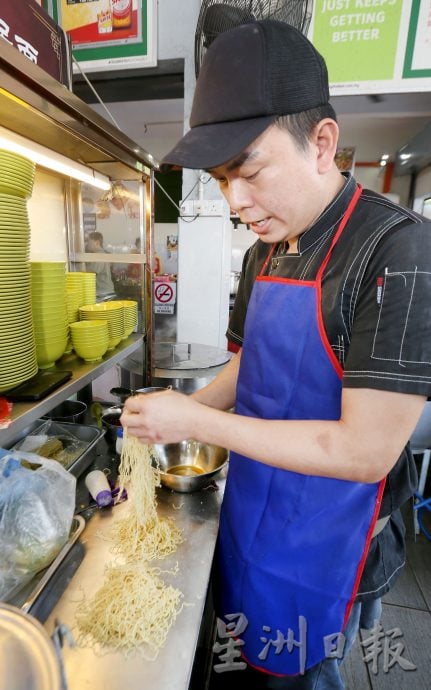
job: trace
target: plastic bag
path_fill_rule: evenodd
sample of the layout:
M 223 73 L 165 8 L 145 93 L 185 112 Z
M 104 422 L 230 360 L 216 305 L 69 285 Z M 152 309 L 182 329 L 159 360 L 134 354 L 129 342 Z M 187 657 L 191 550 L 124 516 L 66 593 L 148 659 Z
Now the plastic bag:
M 29 582 L 36 573 L 49 565 L 54 559 L 68 539 L 75 507 L 76 479 L 55 461 L 46 459 L 33 453 L 11 451 L 0 459 L 0 600 L 6 601 L 22 587 Z

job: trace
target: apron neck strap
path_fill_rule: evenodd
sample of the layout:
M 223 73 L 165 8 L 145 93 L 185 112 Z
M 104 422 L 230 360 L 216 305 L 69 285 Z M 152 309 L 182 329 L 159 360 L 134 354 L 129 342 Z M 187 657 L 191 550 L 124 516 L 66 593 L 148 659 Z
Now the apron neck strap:
M 316 277 L 317 282 L 321 280 L 324 271 L 331 256 L 332 252 L 351 216 L 362 192 L 362 186 L 358 184 L 338 227 L 327 253 L 320 267 Z
M 321 265 L 316 278 L 317 280 L 321 280 L 321 278 L 334 248 L 346 225 L 351 216 L 359 198 L 362 192 L 362 186 L 358 184 L 354 194 L 345 212 L 338 228 L 334 236 L 329 249 Z M 269 252 L 262 266 L 259 276 L 263 276 L 272 257 L 277 245 L 275 242 L 271 247 Z

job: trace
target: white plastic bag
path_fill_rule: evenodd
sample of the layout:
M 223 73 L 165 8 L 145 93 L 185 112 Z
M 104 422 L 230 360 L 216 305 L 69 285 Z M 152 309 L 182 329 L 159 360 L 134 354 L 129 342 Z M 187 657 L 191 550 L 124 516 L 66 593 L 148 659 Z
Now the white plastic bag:
M 75 506 L 76 479 L 55 461 L 46 459 L 35 454 L 18 451 L 11 451 L 0 459 L 0 600 L 7 601 L 11 596 L 32 579 L 35 574 L 49 565 L 54 559 L 69 537 Z

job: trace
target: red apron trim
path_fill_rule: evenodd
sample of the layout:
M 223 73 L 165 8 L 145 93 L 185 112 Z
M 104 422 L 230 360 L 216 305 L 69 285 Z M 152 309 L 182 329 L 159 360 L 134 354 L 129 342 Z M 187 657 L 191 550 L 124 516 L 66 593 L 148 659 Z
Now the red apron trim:
M 343 377 L 343 368 L 334 353 L 330 344 L 324 325 L 322 310 L 322 285 L 321 287 L 323 273 L 332 254 L 334 248 L 353 212 L 362 191 L 362 187 L 358 185 L 352 198 L 346 210 L 332 241 L 329 249 L 320 267 L 316 277 L 317 289 L 317 318 L 319 331 L 322 342 L 330 360 L 333 365 L 336 372 L 340 379 Z
M 260 275 L 254 280 L 262 282 L 275 282 L 289 284 L 298 285 L 308 287 L 317 287 L 316 282 L 314 281 L 304 281 L 295 279 L 285 278 L 274 276 L 266 276 Z
M 362 192 L 362 186 L 358 184 L 355 192 L 345 212 L 331 243 L 331 245 L 320 267 L 316 277 L 316 281 L 321 281 L 323 273 L 330 258 L 333 250 L 338 240 L 351 216 L 358 200 Z
M 322 294 L 321 281 L 318 281 L 316 288 L 316 293 L 317 297 L 316 302 L 318 327 L 321 340 L 328 357 L 334 368 L 339 378 L 342 379 L 343 375 L 343 368 L 340 362 L 336 356 L 330 344 L 324 324 L 322 310 Z
M 370 524 L 362 557 L 358 567 L 351 599 L 347 605 L 343 625 L 343 631 L 347 623 L 359 586 L 369 549 L 370 543 L 372 538 L 375 525 L 377 521 L 381 506 L 382 498 L 386 482 L 386 477 L 380 481 L 373 517 Z

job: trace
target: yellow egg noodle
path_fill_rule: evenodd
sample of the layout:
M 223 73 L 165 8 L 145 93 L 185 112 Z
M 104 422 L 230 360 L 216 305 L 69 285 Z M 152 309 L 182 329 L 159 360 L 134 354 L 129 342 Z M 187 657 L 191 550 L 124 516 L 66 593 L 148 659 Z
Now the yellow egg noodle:
M 150 560 L 163 557 L 173 552 L 182 540 L 181 533 L 172 520 L 165 518 L 159 518 L 157 512 L 156 487 L 160 485 L 160 474 L 158 469 L 152 466 L 152 459 L 150 447 L 142 444 L 134 437 L 129 437 L 125 434 L 119 472 L 119 481 L 120 487 L 130 487 L 132 492 L 131 510 L 128 516 L 114 525 L 115 552 L 123 554 L 126 558 L 131 560 L 135 558 Z
M 139 647 L 146 659 L 154 660 L 165 641 L 171 625 L 180 611 L 182 595 L 179 590 L 171 586 L 167 586 L 147 564 L 137 563 L 118 565 L 109 564 L 106 568 L 104 584 L 89 603 L 83 601 L 78 607 L 76 615 L 81 635 L 77 644 L 84 646 L 93 646 L 98 652 L 117 650 L 129 652 Z
M 155 488 L 161 484 L 158 470 L 153 468 L 150 447 L 143 445 L 134 437 L 128 436 L 125 429 L 119 472 L 119 487 L 126 487 L 131 498 L 128 517 L 115 524 L 113 533 L 114 551 L 125 559 L 124 563 L 108 564 L 105 569 L 105 582 L 90 601 L 84 599 L 78 607 L 76 616 L 80 634 L 78 645 L 91 646 L 100 651 L 104 648 L 129 652 L 138 648 L 147 659 L 154 660 L 164 643 L 171 625 L 182 608 L 182 594 L 178 589 L 166 585 L 159 576 L 160 572 L 157 568 L 148 566 L 148 561 L 165 556 L 174 551 L 182 538 L 180 530 L 170 520 L 158 518 Z

